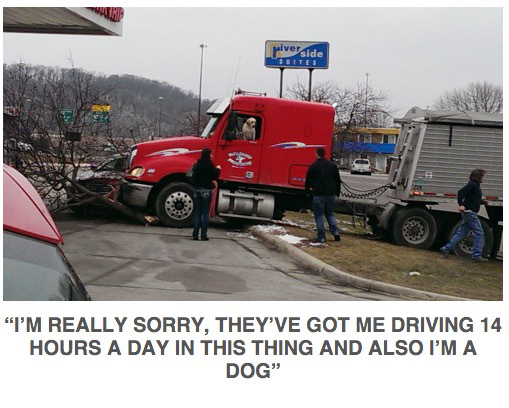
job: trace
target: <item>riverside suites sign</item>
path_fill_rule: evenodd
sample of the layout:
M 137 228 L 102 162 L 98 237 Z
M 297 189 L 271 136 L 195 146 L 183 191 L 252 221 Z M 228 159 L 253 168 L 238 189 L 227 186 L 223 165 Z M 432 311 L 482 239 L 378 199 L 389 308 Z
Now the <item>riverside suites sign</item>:
M 309 69 L 309 85 L 308 100 L 311 101 L 312 78 L 312 73 L 314 69 L 327 69 L 329 60 L 329 42 L 281 41 L 270 40 L 265 42 L 265 66 L 269 68 L 280 68 L 280 97 L 283 98 L 283 75 L 284 69 Z
M 289 41 L 266 41 L 265 46 L 265 66 L 270 68 L 315 69 L 327 69 L 329 56 L 329 42 L 311 42 Z

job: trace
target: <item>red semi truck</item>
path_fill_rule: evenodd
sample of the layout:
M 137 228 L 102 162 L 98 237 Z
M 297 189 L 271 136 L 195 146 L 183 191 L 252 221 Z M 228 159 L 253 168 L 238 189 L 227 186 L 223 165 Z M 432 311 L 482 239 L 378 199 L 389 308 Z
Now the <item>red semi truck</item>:
M 193 202 L 193 189 L 185 175 L 200 155 L 202 149 L 209 146 L 213 151 L 213 162 L 222 168 L 216 196 L 212 208 L 216 215 L 226 218 L 239 218 L 260 220 L 281 219 L 285 210 L 296 210 L 309 207 L 309 199 L 304 192 L 305 176 L 309 166 L 315 159 L 316 147 L 324 147 L 329 157 L 331 152 L 335 110 L 331 105 L 267 97 L 259 95 L 238 95 L 230 99 L 218 101 L 207 112 L 211 117 L 201 136 L 170 138 L 137 144 L 131 148 L 129 168 L 122 186 L 122 199 L 125 204 L 154 212 L 165 226 L 184 227 L 192 224 Z M 249 117 L 256 120 L 254 140 L 243 140 L 242 129 Z
M 192 225 L 193 191 L 186 174 L 206 146 L 214 151 L 213 162 L 222 166 L 221 174 L 211 213 L 227 219 L 238 218 L 261 220 L 281 219 L 285 210 L 298 210 L 310 207 L 310 200 L 304 192 L 305 178 L 308 167 L 315 159 L 316 148 L 322 146 L 331 154 L 335 110 L 331 105 L 259 96 L 238 95 L 231 99 L 216 102 L 207 112 L 212 116 L 201 137 L 172 138 L 138 144 L 132 147 L 129 169 L 122 187 L 122 197 L 126 204 L 155 212 L 164 225 L 178 227 Z M 346 194 L 336 204 L 336 211 L 343 213 L 361 212 L 367 215 L 373 228 L 387 232 L 397 244 L 425 249 L 448 240 L 460 220 L 455 193 L 468 179 L 469 172 L 475 167 L 487 169 L 488 173 L 483 189 L 489 202 L 481 216 L 486 239 L 484 255 L 495 254 L 500 246 L 502 226 L 502 115 L 472 113 L 424 111 L 414 108 L 400 121 L 403 125 L 389 176 L 385 184 L 372 192 L 390 187 L 381 199 L 362 199 Z M 243 140 L 242 128 L 249 117 L 256 120 L 254 140 Z M 459 255 L 471 254 L 471 239 L 467 238 L 456 248 Z

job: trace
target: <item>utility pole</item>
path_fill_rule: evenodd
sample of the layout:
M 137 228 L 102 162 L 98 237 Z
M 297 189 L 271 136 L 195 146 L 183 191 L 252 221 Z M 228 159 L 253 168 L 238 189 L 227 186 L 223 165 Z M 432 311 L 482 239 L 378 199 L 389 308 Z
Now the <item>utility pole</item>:
M 364 126 L 366 129 L 367 125 L 367 116 L 368 98 L 368 89 L 369 73 L 366 73 L 366 80 L 365 99 L 365 105 L 364 122 Z
M 198 108 L 197 129 L 197 136 L 199 136 L 200 130 L 200 125 L 201 105 L 201 97 L 202 81 L 203 61 L 203 56 L 204 50 L 207 46 L 203 43 L 198 46 L 201 48 L 201 58 L 200 71 L 199 92 L 199 103 Z
M 159 128 L 158 135 L 160 139 L 161 137 L 161 119 L 162 105 L 162 101 L 164 98 L 160 96 L 158 99 L 159 101 Z

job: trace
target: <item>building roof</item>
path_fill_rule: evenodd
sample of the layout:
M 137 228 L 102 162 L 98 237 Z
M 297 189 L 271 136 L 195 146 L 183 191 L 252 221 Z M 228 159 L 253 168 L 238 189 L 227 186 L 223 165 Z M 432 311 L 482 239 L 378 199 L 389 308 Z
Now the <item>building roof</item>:
M 122 22 L 125 9 L 118 7 L 14 7 L 3 7 L 3 32 L 63 34 L 107 35 L 122 36 Z

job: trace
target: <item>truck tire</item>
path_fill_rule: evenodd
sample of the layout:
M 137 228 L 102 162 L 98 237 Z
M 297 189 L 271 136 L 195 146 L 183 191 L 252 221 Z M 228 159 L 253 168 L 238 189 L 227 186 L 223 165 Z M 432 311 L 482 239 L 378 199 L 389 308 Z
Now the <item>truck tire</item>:
M 188 227 L 193 225 L 194 195 L 194 190 L 192 186 L 187 183 L 181 182 L 169 184 L 160 191 L 156 199 L 156 212 L 159 219 L 165 226 L 172 227 Z
M 482 257 L 489 257 L 491 253 L 494 243 L 494 237 L 493 230 L 485 220 L 480 219 L 482 227 L 484 231 L 485 242 L 482 253 Z M 453 251 L 456 255 L 469 258 L 472 256 L 473 244 L 473 233 L 469 231 L 469 235 L 463 240 L 459 242 L 456 246 Z M 453 237 L 457 229 L 461 225 L 462 219 L 454 225 L 449 234 L 449 241 Z
M 437 226 L 434 217 L 426 209 L 414 207 L 406 207 L 396 213 L 392 229 L 392 233 L 395 243 L 399 245 L 422 249 L 428 249 L 435 241 L 437 233 Z

